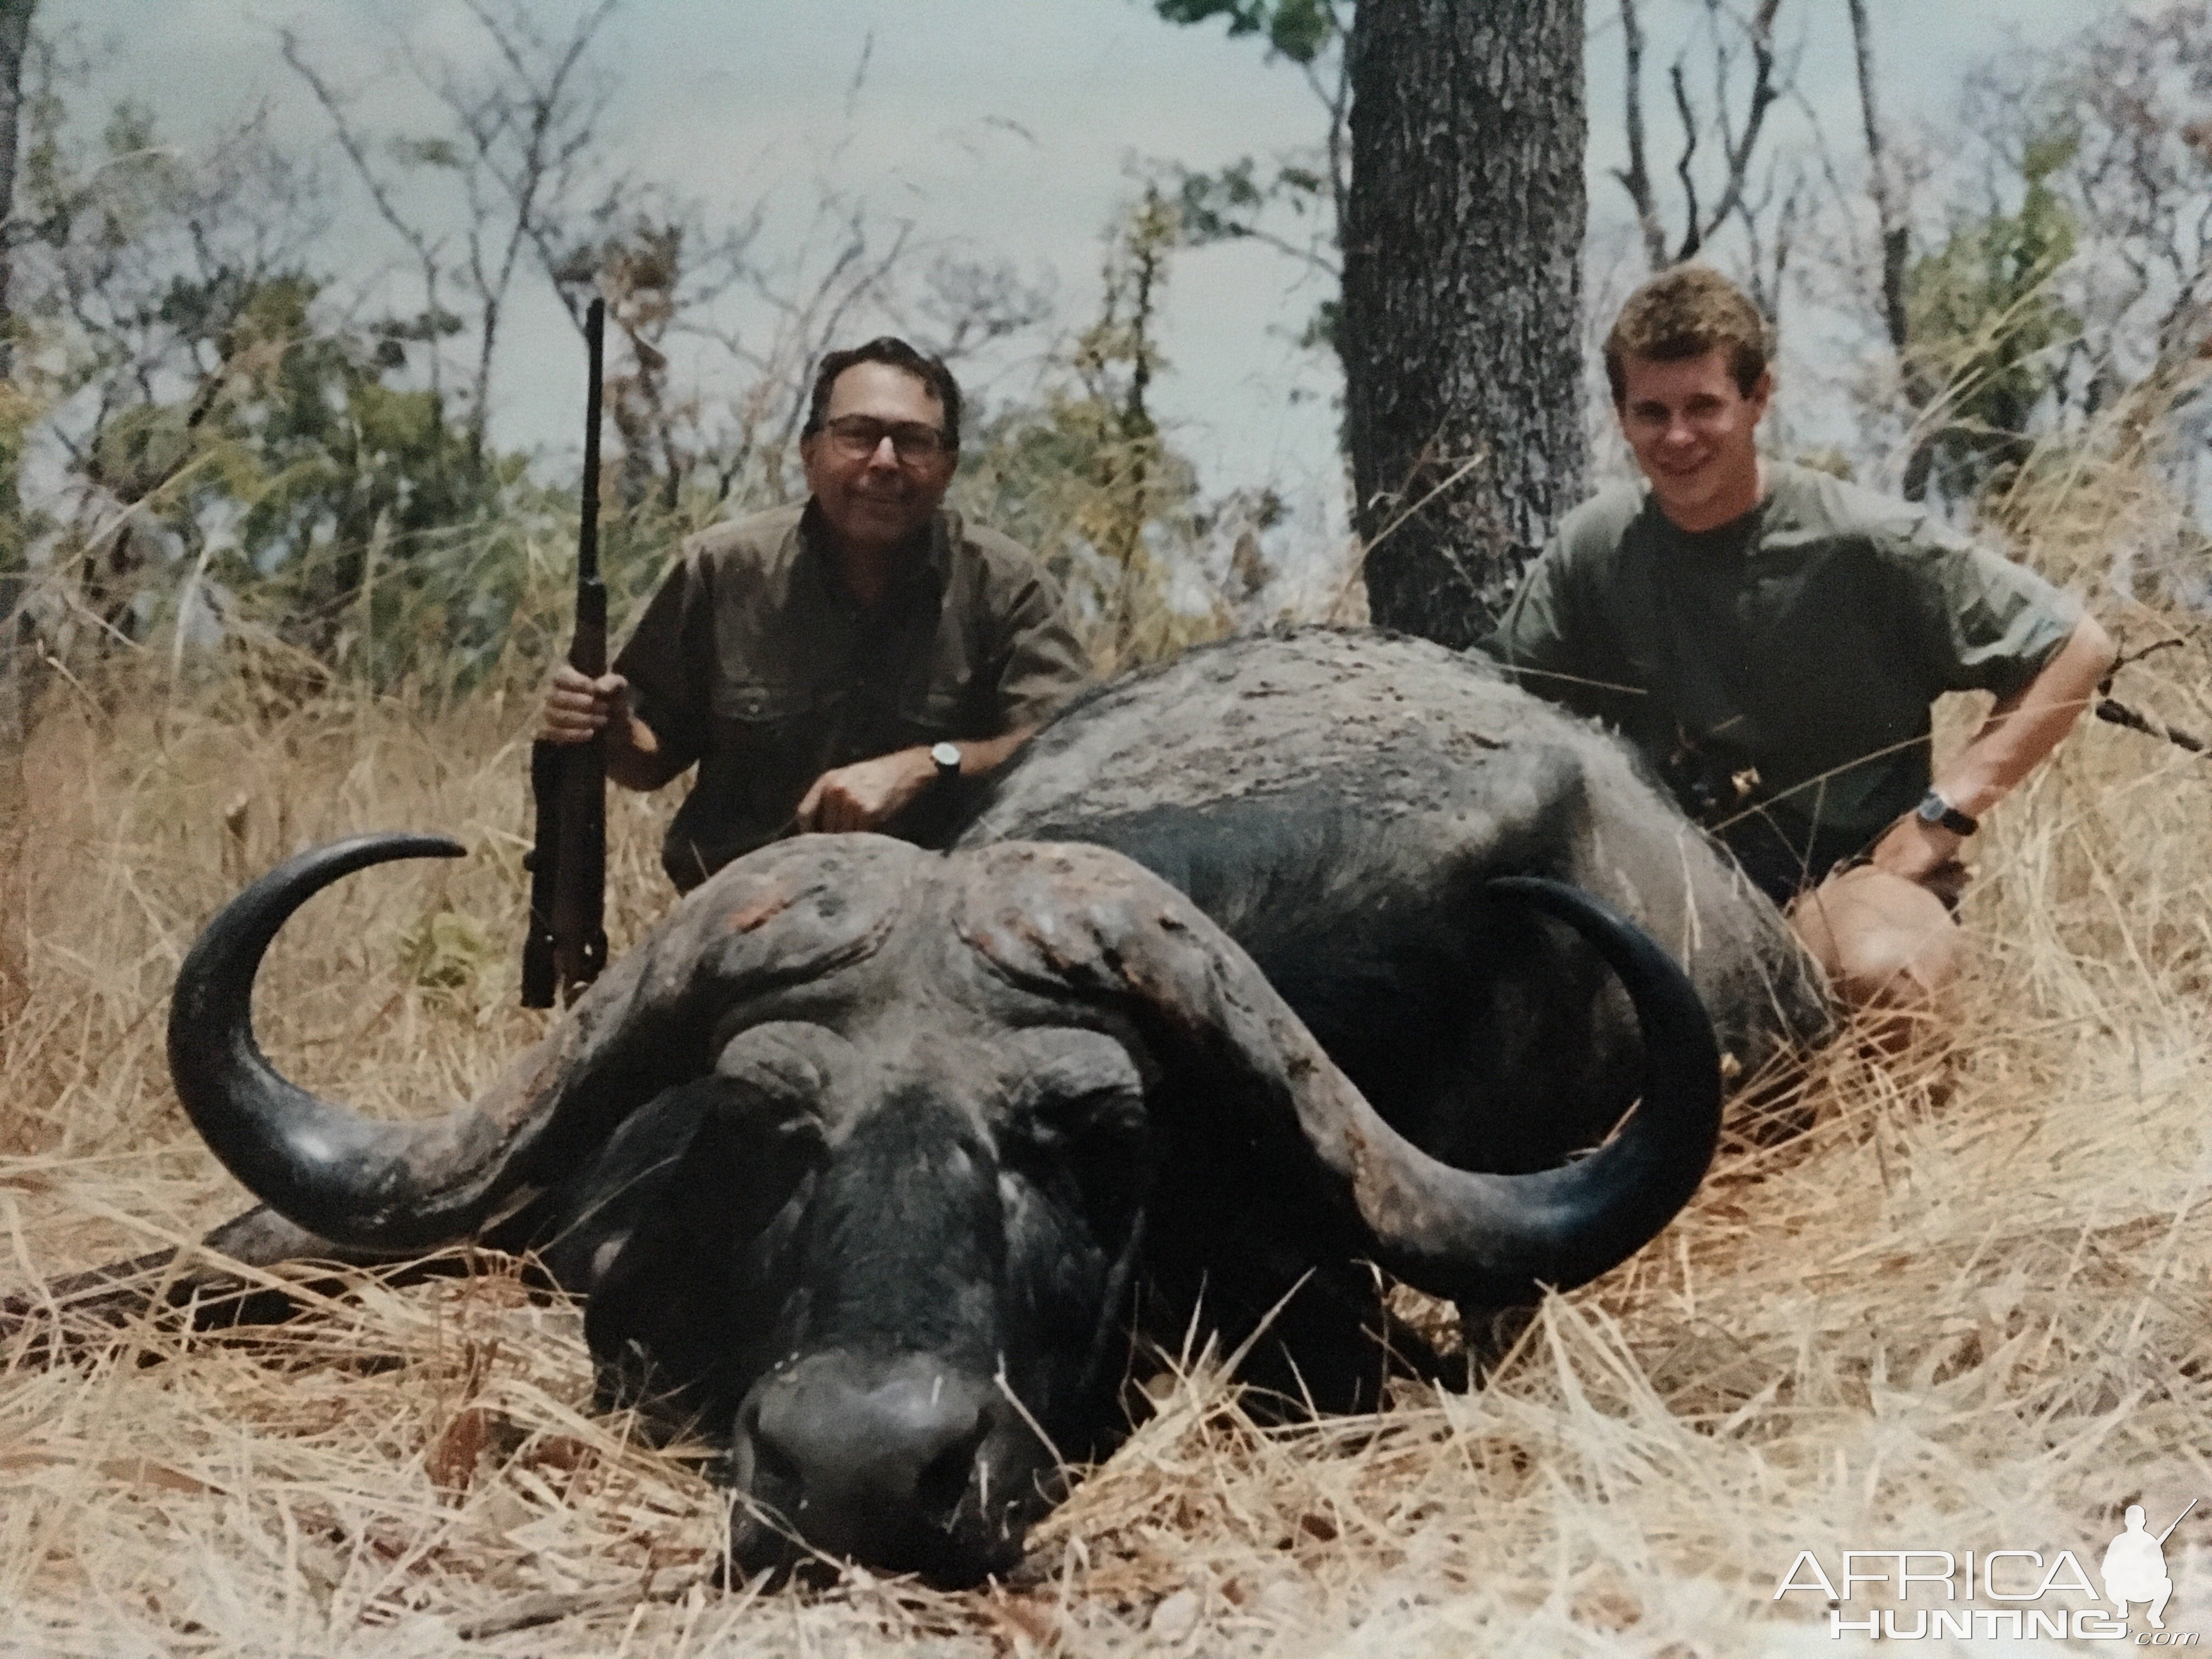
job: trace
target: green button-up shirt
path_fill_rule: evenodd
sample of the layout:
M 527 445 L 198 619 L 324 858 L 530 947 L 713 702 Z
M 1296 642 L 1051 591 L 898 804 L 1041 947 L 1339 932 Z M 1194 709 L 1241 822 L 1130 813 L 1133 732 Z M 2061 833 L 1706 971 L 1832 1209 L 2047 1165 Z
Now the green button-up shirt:
M 1736 823 L 1764 820 L 1802 849 L 1818 845 L 1834 856 L 1863 847 L 1917 802 L 1929 785 L 1930 703 L 1942 691 L 1981 689 L 2003 696 L 2023 688 L 2063 644 L 2081 617 L 2080 604 L 2032 572 L 1955 534 L 1925 511 L 1800 466 L 1770 464 L 1766 499 L 1743 520 L 1698 535 L 1674 527 L 1640 486 L 1612 488 L 1571 514 L 1529 572 L 1499 626 L 1477 647 L 1544 696 L 1619 726 L 1673 781 L 1686 753 L 1703 757 L 1708 776 L 1747 781 Z
M 939 511 L 901 579 L 872 607 L 861 607 L 842 583 L 811 506 L 781 507 L 708 529 L 690 539 L 613 665 L 631 684 L 635 710 L 672 758 L 701 769 L 664 842 L 663 864 L 679 889 L 689 890 L 720 866 L 788 830 L 798 803 L 817 776 L 835 767 L 934 741 L 986 738 L 1041 721 L 1088 680 L 1087 665 L 1056 587 L 1032 556 L 1008 538 Z

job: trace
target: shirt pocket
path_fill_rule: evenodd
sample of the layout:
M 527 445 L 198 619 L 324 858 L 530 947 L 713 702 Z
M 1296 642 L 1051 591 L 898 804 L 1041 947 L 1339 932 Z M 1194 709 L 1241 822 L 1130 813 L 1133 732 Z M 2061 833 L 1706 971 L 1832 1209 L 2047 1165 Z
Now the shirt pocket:
M 754 755 L 786 749 L 802 733 L 818 701 L 807 687 L 756 682 L 731 681 L 718 684 L 714 694 L 714 711 L 728 739 L 741 750 Z
M 732 682 L 718 685 L 714 695 L 714 711 L 718 716 L 748 725 L 769 724 L 793 718 L 806 712 L 813 702 L 811 695 L 803 688 L 753 683 Z
M 787 684 L 732 680 L 717 684 L 713 696 L 715 735 L 701 787 L 713 783 L 738 815 L 772 822 L 786 815 L 803 788 L 823 768 L 825 741 L 817 712 L 820 700 L 811 689 Z

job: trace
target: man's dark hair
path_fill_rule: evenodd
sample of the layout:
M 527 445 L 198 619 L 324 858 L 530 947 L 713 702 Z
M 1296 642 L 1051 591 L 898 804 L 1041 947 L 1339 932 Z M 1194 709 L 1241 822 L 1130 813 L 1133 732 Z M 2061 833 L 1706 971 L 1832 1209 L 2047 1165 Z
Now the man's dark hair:
M 945 440 L 949 449 L 958 449 L 962 394 L 953 374 L 939 357 L 924 355 L 900 337 L 884 335 L 852 349 L 830 352 L 820 362 L 812 389 L 809 410 L 801 437 L 811 437 L 823 428 L 834 383 L 845 370 L 862 362 L 883 363 L 907 373 L 921 381 L 941 406 Z

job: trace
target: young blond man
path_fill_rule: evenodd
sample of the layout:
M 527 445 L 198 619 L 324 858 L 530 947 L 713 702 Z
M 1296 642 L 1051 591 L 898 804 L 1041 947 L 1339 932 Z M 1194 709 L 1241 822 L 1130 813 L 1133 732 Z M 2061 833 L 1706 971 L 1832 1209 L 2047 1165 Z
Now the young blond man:
M 1774 391 L 1765 325 L 1748 297 L 1716 272 L 1693 264 L 1662 273 L 1631 295 L 1607 341 L 1604 356 L 1617 416 L 1644 482 L 1609 489 L 1568 515 L 1481 648 L 1538 693 L 1618 725 L 1668 781 L 1684 806 L 1729 845 L 1751 879 L 1783 908 L 1844 1002 L 1908 1016 L 1885 1027 L 1902 1033 L 1957 973 L 1960 848 L 1988 811 L 2051 753 L 2084 709 L 2115 656 L 2109 638 L 2076 601 L 2025 568 L 1958 536 L 1922 507 L 1759 455 L 1754 439 Z M 1996 696 L 1988 719 L 1938 774 L 1931 771 L 1929 706 L 1940 692 L 1979 689 Z

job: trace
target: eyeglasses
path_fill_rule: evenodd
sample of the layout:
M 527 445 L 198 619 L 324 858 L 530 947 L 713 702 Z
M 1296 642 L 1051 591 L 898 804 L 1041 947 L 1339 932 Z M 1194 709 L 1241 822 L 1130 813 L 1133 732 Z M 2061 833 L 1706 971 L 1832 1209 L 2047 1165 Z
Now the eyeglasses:
M 944 432 L 921 422 L 889 422 L 863 416 L 849 416 L 826 422 L 821 430 L 842 455 L 858 460 L 874 454 L 886 436 L 890 440 L 900 464 L 915 466 L 936 459 L 951 451 L 951 446 Z

